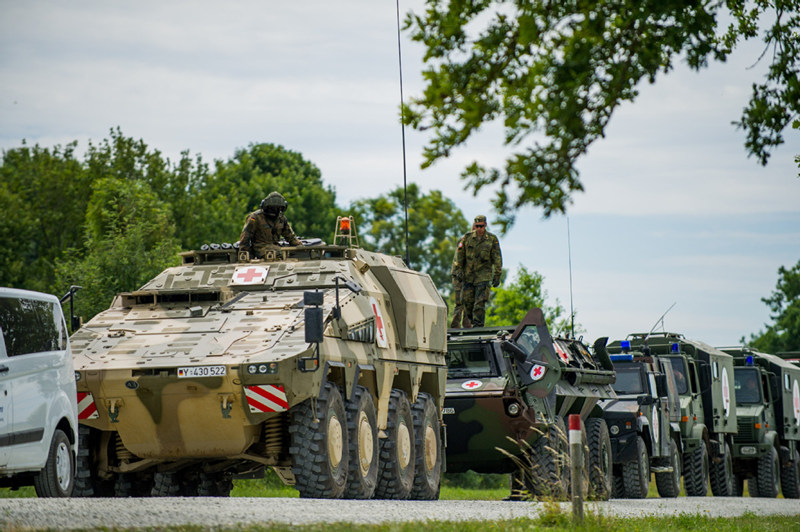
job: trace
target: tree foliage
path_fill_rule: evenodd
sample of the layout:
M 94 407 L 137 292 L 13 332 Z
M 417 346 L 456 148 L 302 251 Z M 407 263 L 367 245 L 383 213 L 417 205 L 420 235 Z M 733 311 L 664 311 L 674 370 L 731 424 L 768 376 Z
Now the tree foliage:
M 767 326 L 765 331 L 751 337 L 750 345 L 759 350 L 769 353 L 774 353 L 790 351 L 800 351 L 800 260 L 795 266 L 788 268 L 781 266 L 778 270 L 778 281 L 775 289 L 770 297 L 761 299 L 769 307 L 773 324 Z
M 428 273 L 440 291 L 448 295 L 452 290 L 450 271 L 454 253 L 458 240 L 468 231 L 470 226 L 460 209 L 437 189 L 423 195 L 418 185 L 412 183 L 407 186 L 408 215 L 409 267 Z M 354 214 L 361 247 L 401 257 L 406 257 L 405 218 L 403 207 L 405 194 L 401 186 L 388 193 L 374 198 L 359 200 L 352 204 L 351 210 Z
M 449 155 L 486 124 L 497 120 L 504 128 L 504 142 L 511 150 L 503 168 L 487 168 L 475 160 L 461 174 L 474 193 L 490 184 L 498 187 L 493 204 L 504 228 L 513 223 L 515 211 L 526 204 L 542 208 L 545 216 L 565 210 L 573 192 L 583 190 L 575 163 L 595 140 L 603 136 L 610 117 L 621 103 L 634 100 L 641 80 L 655 81 L 658 74 L 669 72 L 680 56 L 695 70 L 705 67 L 710 59 L 724 61 L 739 41 L 755 37 L 763 25 L 769 71 L 763 83 L 754 85 L 751 100 L 736 125 L 746 131 L 746 150 L 765 165 L 772 149 L 783 142 L 782 131 L 800 115 L 800 0 L 759 0 L 749 3 L 736 0 L 697 3 L 680 0 L 623 1 L 497 0 L 427 0 L 424 15 L 410 13 L 405 20 L 412 39 L 425 45 L 427 69 L 422 73 L 427 84 L 421 97 L 411 99 L 403 114 L 405 122 L 420 130 L 432 130 L 432 138 L 424 150 L 424 168 Z M 724 29 L 719 20 L 729 15 L 732 23 Z
M 537 307 L 542 309 L 549 328 L 553 336 L 562 336 L 569 335 L 571 331 L 571 322 L 557 298 L 552 306 L 548 301 L 548 293 L 543 287 L 544 277 L 536 271 L 529 271 L 524 265 L 520 265 L 512 281 L 497 288 L 493 288 L 493 296 L 490 300 L 486 315 L 486 326 L 492 326 L 511 325 L 519 323 L 531 308 Z M 581 333 L 581 327 L 576 325 L 575 334 Z

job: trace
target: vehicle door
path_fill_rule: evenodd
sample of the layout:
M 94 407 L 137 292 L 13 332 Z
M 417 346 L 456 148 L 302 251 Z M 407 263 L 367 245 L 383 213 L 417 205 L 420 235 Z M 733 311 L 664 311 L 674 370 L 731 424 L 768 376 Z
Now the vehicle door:
M 10 368 L 7 360 L 4 337 L 0 326 L 0 468 L 6 465 L 8 460 L 8 451 L 10 444 L 10 436 L 12 420 L 11 399 L 11 392 L 10 388 L 11 382 L 9 375 Z

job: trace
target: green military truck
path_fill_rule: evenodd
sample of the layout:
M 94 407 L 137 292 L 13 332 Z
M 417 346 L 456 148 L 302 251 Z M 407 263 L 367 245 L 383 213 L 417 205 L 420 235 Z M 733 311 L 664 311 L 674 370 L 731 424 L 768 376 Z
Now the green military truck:
M 273 468 L 285 483 L 296 486 L 302 497 L 337 498 L 437 499 L 444 451 L 441 415 L 445 392 L 446 306 L 429 275 L 409 269 L 399 258 L 358 248 L 352 218 L 341 218 L 332 245 L 277 246 L 257 260 L 227 244 L 182 253 L 182 265 L 167 269 L 136 291 L 119 294 L 110 306 L 72 335 L 79 407 L 80 437 L 76 487 L 78 496 L 225 496 L 230 492 L 233 478 L 263 474 L 264 468 Z
M 737 432 L 736 396 L 731 381 L 733 374 L 733 357 L 703 342 L 686 339 L 683 335 L 669 332 L 654 333 L 636 333 L 628 336 L 632 349 L 640 351 L 647 349 L 650 354 L 669 361 L 680 400 L 680 426 L 683 457 L 682 470 L 686 494 L 690 496 L 707 496 L 709 481 L 714 496 L 730 496 L 736 493 L 732 456 L 733 439 Z
M 776 356 L 758 352 L 746 347 L 721 349 L 734 356 L 734 385 L 736 392 L 738 432 L 734 439 L 733 452 L 733 464 L 738 494 L 743 494 L 743 483 L 747 478 L 750 495 L 756 497 L 777 497 L 780 488 L 785 498 L 800 499 L 800 383 L 800 368 Z
M 681 438 L 680 417 L 680 399 L 674 379 L 670 361 L 662 357 L 651 355 L 647 347 L 642 346 L 642 351 L 632 352 L 629 339 L 610 343 L 607 348 L 616 371 L 616 381 L 613 386 L 618 398 L 599 402 L 611 435 L 614 481 L 613 497 L 646 498 L 648 493 L 651 473 L 654 474 L 659 495 L 663 497 L 677 497 L 680 491 L 683 444 Z
M 590 495 L 596 498 L 609 498 L 611 486 L 611 446 L 607 427 L 597 403 L 601 399 L 615 397 L 613 387 L 614 373 L 609 359 L 601 364 L 579 340 L 551 337 L 541 309 L 535 308 L 530 311 L 519 325 L 512 326 L 449 330 L 447 355 L 448 373 L 444 412 L 448 438 L 447 467 L 448 472 L 510 473 L 512 477 L 512 498 L 522 498 L 524 491 L 536 496 L 564 497 L 569 487 L 569 467 L 565 420 L 569 414 L 580 414 L 584 422 L 587 452 L 585 461 Z

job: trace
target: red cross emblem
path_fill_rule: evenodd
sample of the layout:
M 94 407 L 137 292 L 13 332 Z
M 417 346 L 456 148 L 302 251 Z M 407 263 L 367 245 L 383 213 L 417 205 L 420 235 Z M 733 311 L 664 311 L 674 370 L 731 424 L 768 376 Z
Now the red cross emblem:
M 375 316 L 376 328 L 376 340 L 379 347 L 388 348 L 388 343 L 385 329 L 385 325 L 382 319 L 382 313 L 380 307 L 374 298 L 370 298 L 370 303 Z
M 461 387 L 464 389 L 469 390 L 477 388 L 481 386 L 482 386 L 482 382 L 478 380 L 470 380 L 463 383 L 462 383 Z
M 537 381 L 544 377 L 546 372 L 546 368 L 541 365 L 537 364 L 533 366 L 530 372 L 530 376 L 533 381 Z
M 248 267 L 237 268 L 234 273 L 232 281 L 233 284 L 245 285 L 254 284 L 261 284 L 266 280 L 268 271 L 267 267 L 255 266 Z

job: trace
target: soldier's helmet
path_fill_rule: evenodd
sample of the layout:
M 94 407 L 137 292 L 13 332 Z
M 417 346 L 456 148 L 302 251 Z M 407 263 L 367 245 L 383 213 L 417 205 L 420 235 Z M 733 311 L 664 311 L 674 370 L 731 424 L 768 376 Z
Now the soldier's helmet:
M 274 217 L 286 211 L 288 204 L 285 198 L 281 194 L 276 191 L 272 191 L 267 197 L 263 199 L 260 205 L 261 209 L 267 216 Z

